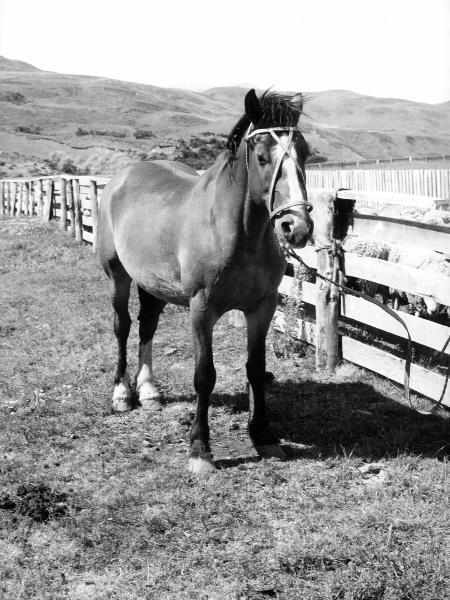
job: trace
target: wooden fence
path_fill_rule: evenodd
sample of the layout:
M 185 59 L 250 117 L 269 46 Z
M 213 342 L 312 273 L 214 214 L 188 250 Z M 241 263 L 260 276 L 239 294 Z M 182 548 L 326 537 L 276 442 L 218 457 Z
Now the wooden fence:
M 353 166 L 357 168 L 377 169 L 382 168 L 388 168 L 392 169 L 394 164 L 398 166 L 397 168 L 402 168 L 402 165 L 409 168 L 416 168 L 423 164 L 431 167 L 427 163 L 434 163 L 437 168 L 445 168 L 448 164 L 450 160 L 450 155 L 433 154 L 424 155 L 401 157 L 397 157 L 381 159 L 365 159 L 350 161 L 326 162 L 308 163 L 306 169 L 349 169 Z
M 29 216 L 35 215 L 47 221 L 55 218 L 59 219 L 60 227 L 68 230 L 76 240 L 91 243 L 95 251 L 98 222 L 98 205 L 108 178 L 98 177 L 77 177 L 65 176 L 63 177 L 48 177 L 37 179 L 7 180 L 0 181 L 0 215 L 20 216 L 24 215 Z
M 299 319 L 288 329 L 299 339 L 316 344 L 321 365 L 332 364 L 340 357 L 367 368 L 399 383 L 403 381 L 403 361 L 384 350 L 368 345 L 344 335 L 338 336 L 338 322 L 340 317 L 403 338 L 405 333 L 400 325 L 381 310 L 364 300 L 331 290 L 329 285 L 321 283 L 315 284 L 304 282 L 301 291 L 302 301 L 317 308 L 318 324 Z M 76 240 L 91 243 L 95 251 L 98 225 L 98 206 L 107 178 L 74 176 L 0 181 L 0 215 L 21 216 L 36 215 L 44 220 L 59 219 L 60 227 L 68 230 Z M 443 275 L 371 258 L 346 253 L 345 272 L 349 276 L 374 282 L 420 296 L 431 296 L 440 304 L 450 306 L 450 280 Z M 401 242 L 438 251 L 450 256 L 450 228 L 414 223 L 398 219 L 353 215 L 349 233 L 379 240 Z M 441 350 L 450 334 L 450 328 L 401 312 L 401 316 L 408 326 L 413 342 L 437 351 Z M 445 380 L 443 375 L 413 364 L 411 371 L 411 389 L 435 400 L 440 396 Z M 326 274 L 332 269 L 326 253 L 316 252 L 313 247 L 307 247 L 299 253 L 307 265 Z M 280 293 L 289 296 L 298 294 L 293 277 L 286 275 L 280 287 Z M 329 347 L 323 341 L 323 336 L 338 343 L 338 357 L 320 356 L 327 353 Z M 361 199 L 361 192 L 343 191 L 336 195 L 344 202 Z M 274 325 L 281 330 L 285 327 L 283 312 L 278 312 Z M 447 388 L 443 403 L 450 407 L 450 390 Z M 400 200 L 398 192 L 389 199 Z M 369 194 L 371 198 L 380 198 L 380 194 Z M 328 186 L 334 188 L 340 185 L 333 182 Z M 363 192 L 363 201 L 367 200 L 367 192 Z M 422 196 L 417 201 L 424 201 Z M 450 354 L 448 347 L 445 354 Z
M 279 290 L 282 295 L 299 299 L 311 308 L 315 307 L 315 322 L 297 318 L 294 323 L 289 323 L 289 331 L 295 337 L 316 346 L 316 365 L 320 368 L 334 369 L 340 357 L 402 384 L 404 376 L 404 361 L 385 350 L 352 338 L 342 330 L 343 321 L 360 330 L 368 327 L 376 331 L 377 338 L 381 339 L 388 334 L 398 340 L 406 339 L 407 335 L 402 325 L 380 308 L 365 300 L 339 291 L 337 287 L 318 278 L 315 284 L 304 280 L 299 290 L 294 277 L 285 275 Z M 430 297 L 444 306 L 450 306 L 450 278 L 443 274 L 346 252 L 344 269 L 346 276 L 376 283 L 420 297 Z M 433 249 L 445 256 L 450 256 L 450 227 L 434 226 L 397 219 L 349 214 L 347 220 L 348 234 L 385 242 L 402 243 L 415 248 Z M 402 312 L 393 311 L 402 318 L 409 330 L 413 344 L 431 349 L 430 355 L 438 353 L 442 350 L 450 335 L 449 327 Z M 440 372 L 427 369 L 417 364 L 411 364 L 410 389 L 437 401 L 445 387 L 445 377 Z M 326 248 L 316 251 L 314 247 L 309 246 L 297 253 L 308 267 L 336 281 L 340 278 L 335 261 Z M 275 327 L 281 331 L 286 331 L 286 317 L 280 309 L 275 320 Z M 352 200 L 353 193 L 342 191 L 337 194 L 337 202 Z M 442 403 L 450 407 L 450 391 L 447 387 Z M 444 350 L 448 360 L 450 348 Z
M 315 188 L 326 188 L 330 189 L 343 188 L 368 192 L 373 191 L 412 195 L 443 200 L 448 200 L 450 196 L 450 169 L 409 169 L 387 170 L 352 169 L 344 170 L 324 170 L 308 169 L 307 174 L 308 187 Z

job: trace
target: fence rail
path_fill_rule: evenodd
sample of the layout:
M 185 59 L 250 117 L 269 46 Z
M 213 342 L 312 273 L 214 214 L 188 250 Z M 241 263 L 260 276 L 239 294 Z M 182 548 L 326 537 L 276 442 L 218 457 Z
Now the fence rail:
M 347 169 L 353 166 L 359 168 L 365 167 L 368 168 L 370 167 L 376 169 L 385 165 L 388 166 L 395 164 L 404 163 L 409 165 L 413 165 L 416 163 L 440 163 L 438 162 L 447 163 L 450 161 L 450 155 L 434 154 L 430 154 L 430 155 L 399 157 L 380 159 L 365 159 L 350 161 L 325 162 L 309 163 L 307 164 L 307 168 L 316 169 Z
M 450 169 L 409 169 L 387 170 L 354 169 L 342 170 L 318 170 L 308 169 L 307 174 L 308 187 L 333 189 L 340 188 L 347 188 L 352 190 L 384 192 L 422 196 L 444 200 L 450 199 Z
M 315 322 L 297 318 L 287 327 L 286 316 L 279 310 L 274 325 L 280 331 L 289 330 L 293 336 L 316 346 L 316 363 L 318 367 L 334 368 L 339 358 L 343 358 L 399 383 L 403 383 L 404 371 L 404 361 L 385 350 L 349 337 L 348 331 L 340 332 L 339 326 L 344 318 L 346 324 L 351 323 L 359 330 L 367 326 L 378 332 L 376 337 L 394 336 L 400 340 L 407 336 L 403 328 L 393 317 L 366 300 L 340 292 L 336 286 L 318 279 L 315 284 L 303 280 L 300 291 L 294 277 L 285 275 L 278 291 L 284 296 L 300 298 L 302 302 L 315 308 Z M 304 263 L 310 268 L 339 282 L 342 271 L 348 276 L 403 291 L 419 297 L 430 298 L 445 306 L 450 306 L 450 278 L 444 274 L 369 257 L 359 256 L 350 252 L 345 253 L 345 265 L 341 272 L 342 264 L 325 249 L 308 247 L 298 252 Z M 433 249 L 442 257 L 450 256 L 450 227 L 436 227 L 402 220 L 346 214 L 346 226 L 337 228 L 347 233 L 360 234 L 385 242 L 403 242 L 416 248 Z M 397 311 L 393 311 L 405 321 L 414 344 L 430 349 L 429 358 L 443 349 L 450 336 L 450 327 Z M 410 388 L 427 397 L 437 401 L 445 389 L 442 403 L 450 408 L 450 389 L 446 388 L 446 379 L 441 373 L 413 363 L 411 367 Z M 352 200 L 352 193 L 338 192 L 335 202 Z M 448 362 L 450 350 L 447 346 L 445 353 Z M 352 230 L 352 219 L 356 224 Z
M 31 216 L 35 215 L 47 221 L 54 218 L 59 219 L 61 228 L 68 230 L 77 241 L 86 241 L 96 247 L 96 239 L 98 215 L 98 204 L 100 200 L 105 186 L 109 178 L 85 176 L 81 177 L 63 176 L 34 179 L 10 180 L 0 180 L 0 215 L 21 216 Z
M 103 177 L 77 177 L 65 176 L 0 181 L 0 214 L 14 216 L 37 216 L 45 220 L 59 219 L 60 227 L 68 230 L 76 240 L 89 243 L 96 247 L 99 202 L 108 179 Z M 290 329 L 296 337 L 323 348 L 323 337 L 333 341 L 338 339 L 338 314 L 360 324 L 369 326 L 401 338 L 404 334 L 396 322 L 366 301 L 342 294 L 337 294 L 338 302 L 334 302 L 331 313 L 327 312 L 330 306 L 330 289 L 305 282 L 302 289 L 303 301 L 316 307 L 316 317 L 320 320 L 319 325 L 299 319 Z M 420 296 L 431 296 L 440 304 L 450 306 L 450 279 L 443 275 L 376 259 L 346 253 L 346 275 L 392 287 Z M 350 232 L 395 241 L 403 240 L 416 245 L 435 249 L 450 256 L 450 228 L 424 225 L 397 219 L 351 215 Z M 341 357 L 400 383 L 403 379 L 403 361 L 387 352 L 343 335 L 340 339 Z M 414 342 L 436 351 L 441 350 L 450 333 L 450 328 L 400 312 L 409 329 Z M 437 401 L 444 386 L 444 377 L 439 373 L 430 371 L 419 365 L 411 365 L 411 389 Z M 301 251 L 302 258 L 309 267 L 324 272 L 330 267 L 325 251 L 316 252 L 311 246 Z M 285 275 L 279 293 L 289 296 L 297 294 L 292 277 Z M 360 193 L 351 190 L 338 192 L 338 200 L 354 201 Z M 285 328 L 284 315 L 279 312 L 274 325 L 280 329 Z M 443 403 L 450 407 L 450 389 L 446 389 Z M 342 182 L 328 182 L 330 189 L 341 186 Z

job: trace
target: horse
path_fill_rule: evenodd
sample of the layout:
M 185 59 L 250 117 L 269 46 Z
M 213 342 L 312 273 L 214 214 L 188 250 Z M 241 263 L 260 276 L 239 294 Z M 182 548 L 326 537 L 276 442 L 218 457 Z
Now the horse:
M 286 247 L 302 248 L 313 233 L 312 206 L 308 201 L 304 166 L 310 149 L 297 125 L 304 105 L 301 93 L 293 96 L 266 91 L 259 98 L 252 89 L 245 96 L 244 113 L 230 133 L 225 150 L 211 167 L 200 176 L 188 166 L 170 161 L 153 161 L 134 163 L 112 178 L 105 188 L 99 208 L 98 251 L 99 260 L 109 279 L 109 290 L 114 313 L 114 330 L 118 346 L 118 358 L 113 391 L 113 411 L 121 412 L 133 409 L 133 402 L 148 411 L 161 410 L 162 406 L 152 371 L 152 341 L 161 312 L 167 302 L 189 307 L 195 359 L 194 384 L 197 402 L 190 434 L 189 468 L 192 473 L 208 473 L 216 469 L 211 451 L 208 418 L 209 398 L 217 379 L 213 360 L 212 337 L 214 325 L 223 314 L 232 309 L 243 311 L 247 325 L 248 355 L 246 369 L 249 386 L 249 435 L 259 456 L 284 456 L 279 440 L 266 422 L 264 385 L 266 335 L 277 304 L 277 290 L 286 268 Z M 131 321 L 128 308 L 131 281 L 136 283 L 140 302 L 139 321 L 139 364 L 133 387 L 137 396 L 134 401 L 127 368 L 127 342 Z

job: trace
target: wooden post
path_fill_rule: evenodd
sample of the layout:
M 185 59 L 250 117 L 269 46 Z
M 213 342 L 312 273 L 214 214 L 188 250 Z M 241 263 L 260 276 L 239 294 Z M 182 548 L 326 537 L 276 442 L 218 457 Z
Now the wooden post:
M 29 216 L 33 216 L 34 210 L 34 192 L 35 192 L 32 181 L 28 181 L 27 183 L 26 181 L 26 187 L 27 191 L 26 193 L 28 200 L 28 214 Z
M 92 221 L 93 245 L 93 252 L 96 252 L 97 248 L 98 226 L 98 215 L 97 192 L 97 184 L 95 180 L 90 180 L 90 200 Z
M 75 179 L 73 181 L 73 191 L 74 213 L 75 239 L 79 242 L 82 242 L 82 235 L 83 231 L 82 220 L 82 212 L 81 198 L 80 193 L 79 180 Z
M 10 201 L 9 212 L 10 216 L 13 216 L 15 211 L 16 197 L 16 182 L 10 182 Z
M 72 184 L 72 180 L 68 180 L 66 183 L 67 202 L 68 206 L 68 211 L 70 218 L 70 222 L 69 229 L 72 237 L 75 237 L 75 229 L 74 206 L 73 191 Z
M 48 178 L 46 185 L 46 193 L 45 202 L 43 210 L 43 221 L 49 221 L 52 217 L 53 195 L 53 180 Z
M 26 214 L 25 191 L 25 186 L 23 181 L 22 181 L 18 183 L 18 197 L 17 216 L 27 215 Z
M 36 208 L 37 216 L 42 219 L 43 211 L 43 195 L 42 180 L 38 179 L 40 180 L 36 180 L 35 193 L 37 197 L 37 204 Z
M 32 210 L 30 210 L 30 182 L 27 181 L 22 183 L 22 188 L 23 192 L 22 197 L 22 209 L 24 214 L 28 216 L 32 216 Z
M 5 180 L 4 185 L 4 214 L 7 215 L 9 214 L 9 204 L 10 186 L 10 182 Z
M 60 228 L 67 229 L 67 206 L 66 185 L 66 181 L 63 177 L 60 180 Z
M 317 333 L 316 346 L 316 368 L 332 371 L 336 368 L 341 354 L 338 325 L 340 304 L 340 295 L 339 288 L 331 282 L 342 283 L 343 276 L 341 270 L 343 264 L 342 241 L 345 237 L 351 218 L 355 201 L 337 199 L 333 193 L 321 192 L 313 201 L 316 212 L 315 221 L 315 238 L 317 249 L 317 275 L 322 275 L 332 281 L 326 281 L 317 276 L 316 283 L 317 288 L 316 303 L 316 329 Z
M 2 181 L 0 183 L 0 215 L 4 215 L 5 211 L 4 206 L 4 195 L 6 184 L 6 182 Z
M 316 284 L 317 288 L 316 305 L 316 323 L 317 327 L 316 354 L 316 368 L 320 370 L 333 370 L 337 364 L 338 358 L 338 334 L 337 321 L 339 304 L 336 300 L 335 287 L 330 283 L 321 279 L 318 277 Z M 322 275 L 328 278 L 332 278 L 334 262 L 330 248 L 323 248 L 317 251 L 317 275 Z

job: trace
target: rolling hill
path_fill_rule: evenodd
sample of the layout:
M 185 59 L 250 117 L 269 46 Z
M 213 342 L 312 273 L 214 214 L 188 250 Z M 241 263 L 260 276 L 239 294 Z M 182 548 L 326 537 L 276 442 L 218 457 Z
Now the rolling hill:
M 0 57 L 0 171 L 3 177 L 45 173 L 50 169 L 60 169 L 68 160 L 93 173 L 108 174 L 131 160 L 148 157 L 153 152 L 163 152 L 171 157 L 179 138 L 209 134 L 227 134 L 241 113 L 246 89 L 238 86 L 211 89 L 201 92 L 164 88 L 98 77 L 71 75 L 42 71 L 29 64 Z M 331 161 L 352 160 L 438 153 L 448 153 L 450 146 L 450 102 L 434 105 L 403 100 L 370 97 L 343 90 L 310 93 L 301 125 L 311 146 Z

